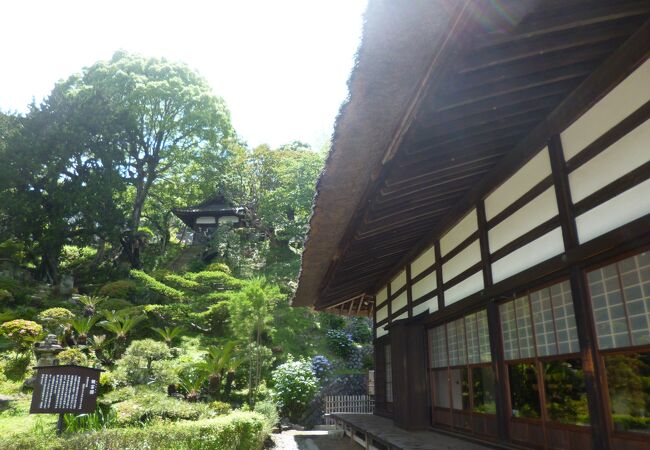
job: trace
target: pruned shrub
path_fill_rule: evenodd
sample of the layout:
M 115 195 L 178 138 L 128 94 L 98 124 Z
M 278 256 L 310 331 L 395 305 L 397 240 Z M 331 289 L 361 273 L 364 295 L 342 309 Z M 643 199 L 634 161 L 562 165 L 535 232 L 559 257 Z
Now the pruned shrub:
M 140 270 L 131 270 L 130 273 L 131 277 L 133 278 L 145 288 L 150 291 L 171 300 L 182 301 L 184 300 L 184 296 L 183 292 L 166 285 Z
M 114 378 L 118 384 L 141 385 L 156 385 L 165 386 L 176 382 L 176 374 L 173 365 L 164 360 L 171 358 L 172 354 L 168 346 L 161 342 L 151 339 L 135 340 L 129 346 L 122 357 L 117 361 L 114 373 Z
M 126 299 L 130 300 L 134 298 L 136 294 L 137 290 L 137 285 L 134 281 L 130 280 L 120 280 L 112 282 L 106 284 L 101 287 L 98 293 L 99 296 L 107 297 L 115 299 Z
M 224 272 L 218 271 L 203 271 L 194 273 L 192 272 L 185 274 L 185 278 L 205 285 L 213 289 L 239 289 L 243 287 L 244 282 Z
M 123 449 L 138 450 L 166 449 L 183 450 L 235 449 L 240 450 L 259 450 L 269 433 L 264 417 L 254 412 L 236 412 L 215 418 L 193 421 L 182 421 L 173 423 L 158 422 L 150 426 L 106 429 L 96 432 L 82 433 L 62 438 L 51 437 L 46 440 L 41 436 L 29 433 L 0 438 L 0 448 L 11 448 L 17 450 L 33 450 L 37 449 L 54 450 L 85 450 L 90 449 L 119 450 Z
M 103 396 L 99 402 L 105 407 L 110 405 L 117 412 L 117 421 L 120 426 L 140 425 L 158 419 L 164 419 L 173 421 L 184 420 L 196 420 L 212 415 L 211 410 L 207 404 L 201 403 L 191 404 L 181 399 L 168 396 L 161 388 L 157 389 L 147 386 L 126 386 L 115 390 Z
M 61 365 L 68 365 L 89 366 L 89 359 L 87 355 L 77 348 L 67 348 L 59 353 L 57 356 Z
M 304 360 L 294 360 L 290 357 L 288 361 L 282 364 L 275 369 L 272 374 L 272 378 L 274 385 L 275 394 L 274 398 L 283 416 L 295 422 L 299 421 L 307 406 L 314 397 L 318 389 L 318 381 L 312 370 L 311 362 Z
M 209 408 L 217 414 L 222 415 L 222 414 L 226 414 L 232 411 L 232 408 L 230 404 L 225 402 L 217 401 L 213 401 L 208 404 Z
M 39 324 L 32 321 L 20 319 L 16 319 L 11 321 L 5 322 L 0 326 L 0 335 L 2 335 L 9 339 L 14 345 L 17 351 L 24 352 L 30 349 L 33 344 L 43 333 L 43 327 Z
M 232 272 L 230 268 L 227 264 L 220 262 L 213 262 L 206 266 L 204 270 L 207 271 L 219 271 L 225 273 L 232 276 Z
M 188 279 L 176 274 L 168 274 L 163 277 L 163 281 L 171 286 L 175 288 L 197 292 L 203 292 L 204 288 L 201 283 Z
M 201 328 L 213 336 L 224 336 L 229 331 L 227 329 L 230 317 L 228 302 L 222 302 L 209 306 L 205 312 L 191 314 L 190 317 L 196 318 L 196 321 Z
M 156 304 L 152 304 L 144 306 L 144 311 L 148 317 L 155 321 L 153 323 L 183 324 L 188 323 L 190 318 L 194 314 L 191 306 L 187 304 L 177 303 L 162 305 Z
M 62 331 L 70 322 L 76 316 L 69 309 L 61 307 L 55 307 L 44 310 L 38 314 L 37 319 L 49 332 L 58 333 Z

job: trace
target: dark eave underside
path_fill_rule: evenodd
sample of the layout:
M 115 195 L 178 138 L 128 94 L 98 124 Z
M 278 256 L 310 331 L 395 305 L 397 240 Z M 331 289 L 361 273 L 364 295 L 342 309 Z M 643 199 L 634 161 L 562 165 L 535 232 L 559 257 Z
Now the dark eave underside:
M 321 286 L 315 306 L 320 309 L 363 294 L 372 293 L 386 273 L 395 267 L 414 246 L 443 225 L 442 221 L 470 189 L 486 177 L 506 155 L 643 24 L 650 18 L 650 1 L 558 1 L 548 0 L 526 15 L 510 30 L 485 31 L 485 24 L 478 20 L 469 20 L 464 27 L 465 39 L 458 40 L 449 71 L 426 92 L 393 160 L 385 166 L 364 209 L 341 243 L 339 257 L 331 266 Z

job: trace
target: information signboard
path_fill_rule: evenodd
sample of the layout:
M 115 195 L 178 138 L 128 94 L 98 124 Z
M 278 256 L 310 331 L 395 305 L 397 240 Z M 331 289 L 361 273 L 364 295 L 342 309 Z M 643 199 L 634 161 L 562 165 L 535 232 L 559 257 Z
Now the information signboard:
M 61 365 L 59 366 L 47 366 L 35 367 L 37 374 L 36 382 L 33 392 L 30 413 L 74 413 L 78 414 L 95 412 L 99 381 L 100 369 L 70 365 Z

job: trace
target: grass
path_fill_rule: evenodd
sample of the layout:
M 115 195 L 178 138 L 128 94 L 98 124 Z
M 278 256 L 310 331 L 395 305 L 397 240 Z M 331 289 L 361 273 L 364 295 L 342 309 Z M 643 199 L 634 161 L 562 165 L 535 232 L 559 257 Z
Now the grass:
M 0 436 L 8 436 L 30 432 L 37 429 L 54 432 L 57 420 L 57 416 L 53 414 L 29 414 L 30 398 L 25 398 L 10 402 L 10 407 L 0 412 Z

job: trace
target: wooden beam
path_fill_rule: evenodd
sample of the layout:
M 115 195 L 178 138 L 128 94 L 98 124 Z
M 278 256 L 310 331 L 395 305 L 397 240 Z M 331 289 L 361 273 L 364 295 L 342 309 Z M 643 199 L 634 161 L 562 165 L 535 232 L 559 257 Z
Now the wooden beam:
M 574 210 L 571 197 L 570 187 L 566 165 L 560 137 L 554 134 L 549 141 L 548 146 L 556 196 L 565 249 L 570 249 L 578 246 L 579 242 Z
M 401 260 L 396 263 L 395 267 L 405 264 L 434 242 L 449 225 L 457 221 L 481 199 L 524 164 L 535 154 L 544 147 L 552 135 L 560 133 L 585 111 L 642 63 L 650 54 L 650 20 L 647 20 L 634 34 L 579 86 L 541 123 L 524 138 L 519 143 L 501 163 L 498 167 L 467 193 L 438 225 L 404 256 Z M 392 271 L 385 275 L 391 276 Z

